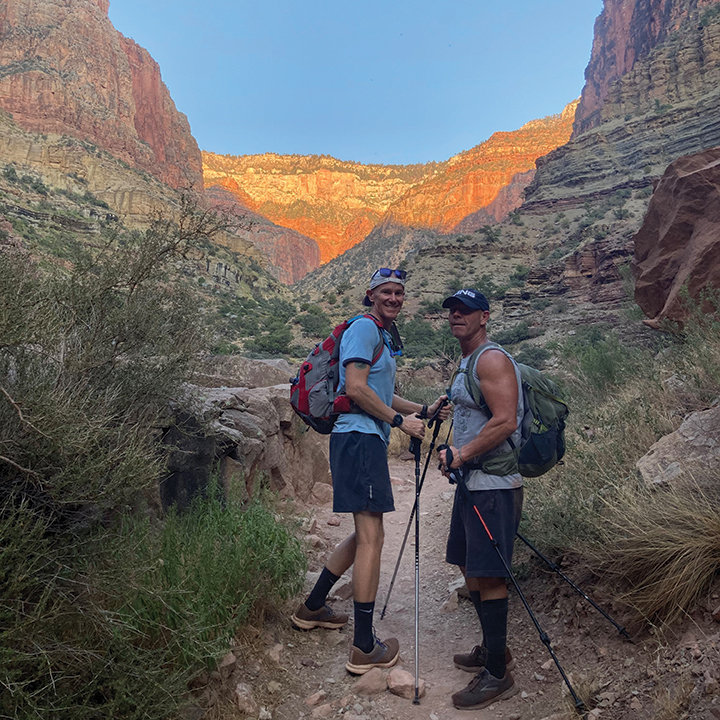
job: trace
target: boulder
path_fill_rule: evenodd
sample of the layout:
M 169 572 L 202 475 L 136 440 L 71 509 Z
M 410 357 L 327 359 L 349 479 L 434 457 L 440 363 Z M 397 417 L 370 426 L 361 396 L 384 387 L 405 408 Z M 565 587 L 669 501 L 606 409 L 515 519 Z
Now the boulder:
M 682 482 L 682 478 L 687 475 L 692 475 L 693 482 L 706 489 L 717 491 L 717 487 L 713 485 L 709 473 L 716 468 L 720 457 L 720 405 L 707 410 L 693 413 L 687 417 L 678 430 L 662 438 L 651 447 L 647 454 L 638 461 L 637 468 L 646 483 L 654 485 L 676 484 Z
M 647 317 L 647 324 L 656 329 L 664 319 L 683 321 L 686 316 L 682 293 L 685 286 L 692 300 L 699 300 L 704 289 L 720 287 L 720 148 L 714 148 L 676 160 L 668 167 L 656 188 L 643 224 L 634 239 L 635 251 L 633 274 L 635 278 L 635 300 Z
M 205 359 L 194 377 L 194 384 L 207 388 L 236 387 L 254 388 L 265 387 L 288 383 L 297 371 L 284 359 L 261 360 L 232 355 L 213 355 Z
M 360 677 L 354 684 L 352 688 L 353 693 L 357 695 L 363 695 L 368 696 L 383 693 L 387 688 L 387 679 L 380 668 L 375 667 Z
M 409 700 L 415 699 L 415 678 L 411 673 L 401 668 L 393 668 L 388 675 L 387 682 L 388 689 L 394 694 Z M 418 679 L 418 693 L 419 697 L 423 697 L 425 693 L 425 681 L 421 678 Z
M 184 507 L 192 496 L 206 486 L 212 473 L 218 466 L 221 481 L 226 491 L 237 492 L 242 499 L 251 496 L 256 483 L 260 478 L 283 497 L 292 497 L 303 501 L 324 504 L 332 498 L 328 437 L 310 431 L 294 413 L 289 403 L 289 384 L 268 387 L 202 388 L 195 386 L 187 387 L 192 400 L 176 411 L 174 419 L 163 432 L 163 442 L 168 448 L 168 474 L 161 484 L 160 495 L 165 508 L 174 503 Z

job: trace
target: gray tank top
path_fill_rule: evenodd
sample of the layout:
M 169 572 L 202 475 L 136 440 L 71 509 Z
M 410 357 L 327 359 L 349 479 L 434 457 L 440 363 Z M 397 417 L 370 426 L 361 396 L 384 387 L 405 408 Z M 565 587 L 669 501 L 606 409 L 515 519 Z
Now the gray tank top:
M 458 373 L 451 389 L 451 399 L 454 405 L 454 435 L 453 444 L 457 447 L 461 447 L 474 439 L 490 419 L 474 402 L 467 389 L 465 373 Z M 471 490 L 504 489 L 511 489 L 523 486 L 523 480 L 520 473 L 502 476 L 488 474 L 479 469 L 466 472 L 467 487 Z M 521 426 L 524 415 L 522 381 L 519 369 L 510 355 L 500 348 L 490 346 L 479 354 L 492 350 L 503 352 L 512 361 L 518 385 L 517 429 L 510 437 L 516 447 L 520 444 L 522 435 Z M 485 457 L 490 457 L 510 451 L 511 447 L 507 441 L 503 441 L 500 445 L 487 453 Z M 465 369 L 470 358 L 469 356 L 462 358 L 460 368 Z M 476 368 L 472 369 L 475 384 L 479 382 Z

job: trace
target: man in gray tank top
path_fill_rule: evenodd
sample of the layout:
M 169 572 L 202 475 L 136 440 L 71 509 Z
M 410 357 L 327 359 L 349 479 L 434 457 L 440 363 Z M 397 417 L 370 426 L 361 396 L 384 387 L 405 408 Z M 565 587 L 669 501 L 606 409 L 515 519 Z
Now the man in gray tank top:
M 460 468 L 472 500 L 470 505 L 460 491 L 456 490 L 446 554 L 447 562 L 458 565 L 463 572 L 483 630 L 483 642 L 469 653 L 453 656 L 456 667 L 476 674 L 468 686 L 451 697 L 456 708 L 481 708 L 513 695 L 518 691 L 511 671 L 516 663 L 506 646 L 508 598 L 505 569 L 472 505 L 476 506 L 509 567 L 522 509 L 523 490 L 521 474 L 494 475 L 483 472 L 482 462 L 519 445 L 523 415 L 522 384 L 519 370 L 510 355 L 496 345 L 488 342 L 486 328 L 489 317 L 489 303 L 483 294 L 473 289 L 463 289 L 445 300 L 451 331 L 460 343 L 463 359 L 450 389 L 450 397 L 454 406 L 454 429 L 451 470 Z M 479 387 L 487 407 L 477 406 L 467 386 L 469 381 Z M 447 467 L 447 453 L 443 450 L 440 454 L 442 465 Z M 476 357 L 475 367 L 467 367 L 471 356 Z

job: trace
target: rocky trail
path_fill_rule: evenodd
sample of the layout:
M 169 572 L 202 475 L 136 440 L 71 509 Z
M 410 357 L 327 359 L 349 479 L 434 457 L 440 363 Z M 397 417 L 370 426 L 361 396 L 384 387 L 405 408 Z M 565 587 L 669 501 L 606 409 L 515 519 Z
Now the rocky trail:
M 350 623 L 340 631 L 297 631 L 288 621 L 294 605 L 289 603 L 286 615 L 267 619 L 263 630 L 248 629 L 218 671 L 205 689 L 222 718 L 237 717 L 238 706 L 245 710 L 240 716 L 271 720 L 289 720 L 344 717 L 348 720 L 447 720 L 475 718 L 479 720 L 567 720 L 576 716 L 560 675 L 516 593 L 511 589 L 508 643 L 518 662 L 514 673 L 519 690 L 514 697 L 479 711 L 458 711 L 451 705 L 450 694 L 464 687 L 473 676 L 453 667 L 452 654 L 468 651 L 482 639 L 473 604 L 449 589 L 460 577 L 458 571 L 444 562 L 444 550 L 453 497 L 452 487 L 431 467 L 421 498 L 420 676 L 427 688 L 419 706 L 412 704 L 412 688 L 407 687 L 408 699 L 387 691 L 388 671 L 375 671 L 359 679 L 344 670 L 352 635 L 351 579 L 344 577 L 335 587 L 330 601 L 336 609 L 350 613 Z M 530 557 L 529 551 L 517 545 L 514 566 L 520 576 L 520 584 L 578 694 L 591 698 L 589 718 L 613 720 L 720 719 L 718 676 L 720 668 L 720 607 L 713 618 L 712 606 L 720 605 L 717 592 L 673 634 L 643 633 L 631 644 L 562 580 Z M 386 516 L 386 536 L 375 623 L 380 638 L 395 636 L 400 640 L 401 666 L 414 677 L 414 531 L 410 536 L 385 620 L 379 618 L 414 499 L 414 463 L 391 460 L 396 512 Z M 333 515 L 330 505 L 310 508 L 305 523 L 309 542 L 316 547 L 307 580 L 310 586 L 334 545 L 353 529 L 350 516 Z M 613 606 L 589 574 L 578 567 L 562 565 L 565 572 L 622 624 L 622 609 Z

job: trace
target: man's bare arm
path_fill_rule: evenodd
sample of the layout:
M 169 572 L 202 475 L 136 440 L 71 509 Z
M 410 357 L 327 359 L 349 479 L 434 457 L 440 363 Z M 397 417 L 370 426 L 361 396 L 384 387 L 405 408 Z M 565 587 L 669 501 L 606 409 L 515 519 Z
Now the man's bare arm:
M 345 369 L 345 392 L 361 409 L 376 418 L 391 423 L 396 413 L 404 414 L 400 410 L 387 406 L 367 383 L 371 367 L 369 363 L 353 361 L 348 364 Z M 411 436 L 423 438 L 424 433 L 424 423 L 413 415 L 422 408 L 415 403 L 411 403 L 417 410 L 410 408 L 400 428 Z
M 502 352 L 488 350 L 478 358 L 477 370 L 482 394 L 492 414 L 488 422 L 474 439 L 460 448 L 460 453 L 454 453 L 452 468 L 458 467 L 472 458 L 480 456 L 498 446 L 516 430 L 517 426 L 518 387 L 513 364 Z

